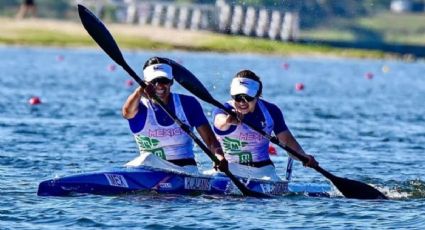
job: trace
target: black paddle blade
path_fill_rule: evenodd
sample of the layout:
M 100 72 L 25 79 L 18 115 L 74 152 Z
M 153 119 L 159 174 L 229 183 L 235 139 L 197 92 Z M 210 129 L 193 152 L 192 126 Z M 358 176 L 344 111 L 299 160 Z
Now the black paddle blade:
M 82 5 L 78 4 L 78 10 L 81 21 L 83 25 L 86 30 L 98 45 L 118 64 L 122 66 L 127 65 L 119 48 L 113 37 L 105 26 L 92 12 Z
M 184 67 L 178 63 L 170 59 L 166 58 L 159 58 L 169 63 L 172 67 L 173 71 L 174 79 L 187 90 L 202 100 L 208 103 L 210 103 L 217 106 L 221 104 L 213 98 L 206 88 L 204 86 L 193 73 L 192 73 Z
M 319 166 L 315 168 L 315 169 L 331 181 L 334 185 L 344 196 L 348 198 L 361 199 L 389 199 L 385 195 L 378 190 L 371 186 L 361 182 L 345 178 L 335 176 L 329 172 Z
M 332 181 L 333 183 L 344 196 L 348 198 L 363 199 L 388 199 L 386 196 L 376 189 L 371 186 L 361 182 L 352 180 L 345 178 L 336 177 L 338 178 Z
M 123 68 L 140 86 L 145 87 L 146 85 L 134 71 L 126 62 L 118 46 L 113 37 L 109 31 L 105 26 L 92 12 L 82 5 L 78 4 L 78 10 L 81 21 L 84 27 L 89 34 L 97 44 L 101 47 L 103 51 L 107 53 L 109 57 L 115 61 L 119 65 L 123 67 Z

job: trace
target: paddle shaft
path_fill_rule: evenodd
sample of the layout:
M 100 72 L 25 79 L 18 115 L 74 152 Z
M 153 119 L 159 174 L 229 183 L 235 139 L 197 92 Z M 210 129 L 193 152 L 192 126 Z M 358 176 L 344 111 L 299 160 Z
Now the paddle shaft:
M 126 71 L 143 89 L 146 85 L 127 63 L 124 58 L 118 46 L 110 33 L 104 25 L 93 13 L 83 6 L 79 4 L 78 7 L 79 12 L 83 25 L 89 34 L 94 40 L 108 55 L 112 59 Z M 189 127 L 176 117 L 176 115 L 168 110 L 165 105 L 157 95 L 154 95 L 152 99 L 159 105 L 176 124 L 192 138 L 195 142 L 210 158 L 214 163 L 219 164 L 220 162 L 205 144 L 193 133 Z M 256 197 L 269 197 L 268 195 L 250 190 L 237 178 L 228 170 L 223 171 L 244 195 Z
M 338 177 L 332 174 L 319 166 L 315 166 L 314 169 L 330 180 L 341 193 L 348 198 L 367 199 L 387 199 L 387 197 L 376 189 L 371 186 L 361 182 L 352 180 L 346 178 Z M 182 86 L 202 100 L 215 106 L 223 110 L 232 116 L 236 117 L 238 115 L 233 111 L 226 107 L 212 97 L 209 92 L 197 78 L 189 70 L 177 63 L 165 57 L 173 67 L 173 72 L 176 71 L 175 78 Z M 290 156 L 297 158 L 304 163 L 307 163 L 309 159 L 288 146 L 280 142 L 278 138 L 270 135 L 261 129 L 254 126 L 244 119 L 242 122 L 268 139 L 268 140 L 286 150 Z

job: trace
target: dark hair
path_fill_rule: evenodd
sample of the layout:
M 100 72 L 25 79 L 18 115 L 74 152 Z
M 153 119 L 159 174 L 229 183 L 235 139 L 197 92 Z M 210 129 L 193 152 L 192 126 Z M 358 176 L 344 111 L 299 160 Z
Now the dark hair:
M 241 70 L 236 74 L 234 78 L 246 78 L 251 79 L 258 82 L 259 84 L 259 89 L 256 95 L 254 96 L 259 97 L 262 95 L 262 90 L 263 86 L 259 76 L 258 76 L 253 72 L 249 70 Z
M 157 56 L 149 58 L 145 63 L 144 62 L 143 69 L 144 69 L 149 66 L 151 65 L 158 64 L 169 64 L 168 60 L 164 59 L 165 58 L 157 57 L 155 57 Z

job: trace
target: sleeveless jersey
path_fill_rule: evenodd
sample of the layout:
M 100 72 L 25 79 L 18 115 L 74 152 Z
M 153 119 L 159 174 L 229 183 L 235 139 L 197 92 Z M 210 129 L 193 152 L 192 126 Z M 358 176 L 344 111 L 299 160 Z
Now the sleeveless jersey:
M 233 132 L 225 135 L 221 135 L 216 133 L 217 138 L 224 149 L 226 159 L 230 162 L 235 163 L 245 163 L 265 161 L 270 159 L 268 152 L 269 140 L 263 137 L 262 135 L 251 129 L 245 124 L 239 124 Z M 268 110 L 262 101 L 258 99 L 257 104 L 264 116 L 265 121 L 262 125 L 262 129 L 268 134 L 272 134 L 274 123 L 272 118 Z M 227 103 L 232 104 L 232 100 Z
M 135 139 L 140 151 L 140 155 L 147 153 L 152 153 L 166 160 L 176 160 L 181 159 L 194 158 L 192 139 L 175 123 L 168 126 L 163 126 L 159 124 L 155 116 L 153 107 L 150 101 L 142 97 L 141 101 L 147 108 L 147 117 L 143 129 L 134 134 Z M 189 125 L 178 94 L 171 94 L 175 109 L 175 114 L 184 124 Z

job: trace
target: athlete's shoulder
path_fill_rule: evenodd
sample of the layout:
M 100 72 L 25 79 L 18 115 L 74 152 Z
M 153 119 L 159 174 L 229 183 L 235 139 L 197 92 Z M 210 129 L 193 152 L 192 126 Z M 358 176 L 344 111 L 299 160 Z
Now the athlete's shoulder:
M 191 102 L 197 102 L 199 103 L 197 99 L 194 96 L 182 94 L 175 94 L 179 96 L 181 101 L 185 101 L 186 103 L 186 101 Z
M 223 104 L 224 106 L 224 107 L 232 109 L 234 108 L 232 104 L 231 105 L 231 101 L 228 101 Z
M 266 108 L 267 108 L 268 112 L 270 113 L 272 117 L 275 121 L 284 120 L 283 113 L 281 109 L 275 104 L 270 102 L 264 101 L 266 100 L 261 100 Z
M 280 110 L 280 108 L 275 104 L 267 101 L 263 99 L 260 99 L 263 104 L 270 110 L 270 109 L 275 110 Z
M 214 108 L 213 112 L 213 116 L 215 116 L 219 114 L 228 114 L 225 111 L 220 108 Z M 232 109 L 231 110 L 235 108 L 229 103 L 231 102 L 226 102 L 222 104 L 224 105 L 223 106 L 228 109 Z
M 195 110 L 197 109 L 202 110 L 202 108 L 200 102 L 194 97 L 189 95 L 181 94 L 177 94 L 179 97 L 182 105 L 185 109 Z
M 182 94 L 178 94 L 185 113 L 191 126 L 198 127 L 205 124 L 208 124 L 208 122 L 207 118 L 206 118 L 201 105 L 197 99 L 195 97 L 187 95 Z

